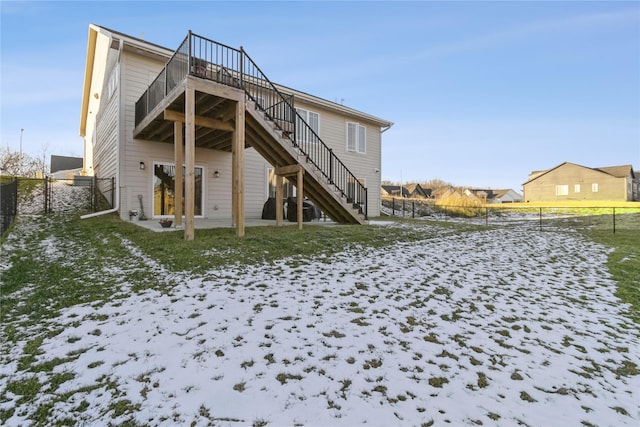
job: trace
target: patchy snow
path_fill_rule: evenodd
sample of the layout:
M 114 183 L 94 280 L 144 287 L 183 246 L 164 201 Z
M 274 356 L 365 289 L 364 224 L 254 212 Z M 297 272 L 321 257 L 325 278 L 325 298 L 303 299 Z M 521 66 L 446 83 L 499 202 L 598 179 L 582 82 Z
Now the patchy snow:
M 607 250 L 574 232 L 534 232 L 524 225 L 448 235 L 382 249 L 350 248 L 332 258 L 282 260 L 264 265 L 230 266 L 193 277 L 189 272 L 171 273 L 129 241 L 123 240 L 132 260 L 158 273 L 172 290 L 168 293 L 151 290 L 106 302 L 70 307 L 51 323 L 63 326 L 63 332 L 43 341 L 37 363 L 68 358 L 52 372 L 76 375 L 61 384 L 53 396 L 42 390 L 31 404 L 20 403 L 20 397 L 6 391 L 0 409 L 17 408 L 7 425 L 24 425 L 36 407 L 51 403 L 50 423 L 72 417 L 76 424 L 99 425 L 124 423 L 130 418 L 147 425 L 287 426 L 419 425 L 432 422 L 436 425 L 496 425 L 567 426 L 571 425 L 636 426 L 640 423 L 640 331 L 624 313 L 625 306 L 614 296 L 615 285 L 606 269 Z M 34 376 L 16 368 L 25 343 L 8 347 L 3 342 L 3 361 L 0 391 L 10 382 Z M 433 235 L 433 225 L 379 221 L 377 227 L 415 227 L 417 232 Z M 54 257 L 56 242 L 46 238 L 41 244 Z M 137 409 L 131 413 L 113 409 L 117 401 Z

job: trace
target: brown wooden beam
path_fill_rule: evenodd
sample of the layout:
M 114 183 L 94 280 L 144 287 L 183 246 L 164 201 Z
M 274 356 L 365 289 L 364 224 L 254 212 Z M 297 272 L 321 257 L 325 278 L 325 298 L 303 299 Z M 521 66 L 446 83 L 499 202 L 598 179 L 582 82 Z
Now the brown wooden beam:
M 185 220 L 184 239 L 190 241 L 194 239 L 195 219 L 195 175 L 194 171 L 195 165 L 195 90 L 187 86 L 185 100 L 185 166 Z
M 176 226 L 182 225 L 183 185 L 183 177 L 182 166 L 184 161 L 183 124 L 184 123 L 176 121 L 174 124 L 174 157 L 175 163 L 174 208 L 175 217 L 174 219 Z
M 235 127 L 232 150 L 232 195 L 234 210 L 234 220 L 236 228 L 236 235 L 242 238 L 245 234 L 245 229 L 244 218 L 245 214 L 244 207 L 244 160 L 245 138 L 245 101 L 242 99 L 236 103 Z
M 206 117 L 198 116 L 194 115 L 195 125 L 207 128 L 227 131 L 234 132 L 234 126 L 230 123 L 219 120 Z M 185 115 L 183 113 L 171 110 L 164 110 L 164 118 L 165 120 L 182 122 L 186 122 Z
M 276 226 L 283 226 L 283 211 L 284 207 L 283 196 L 283 177 L 280 175 L 276 175 L 276 217 Z
M 304 169 L 298 165 L 297 165 L 299 169 L 297 173 L 297 205 L 298 227 L 301 231 L 303 227 L 303 202 L 304 198 L 303 185 Z
M 295 175 L 301 172 L 304 174 L 304 170 L 302 166 L 300 165 L 287 165 L 289 166 L 284 166 L 275 168 L 275 173 L 278 175 L 287 176 L 291 175 Z

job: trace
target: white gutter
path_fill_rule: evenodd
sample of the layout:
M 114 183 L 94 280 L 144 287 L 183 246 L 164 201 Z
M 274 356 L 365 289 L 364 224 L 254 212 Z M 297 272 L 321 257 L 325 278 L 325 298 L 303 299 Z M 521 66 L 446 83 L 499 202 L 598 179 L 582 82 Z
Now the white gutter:
M 92 213 L 80 216 L 80 219 L 86 219 L 103 215 L 108 214 L 119 211 L 120 191 L 120 147 L 118 143 L 118 148 L 116 154 L 116 171 L 115 194 L 115 198 L 114 207 L 110 209 L 102 211 Z M 123 47 L 124 45 L 122 40 L 119 41 L 118 57 L 117 66 L 120 67 L 121 56 Z M 120 102 L 121 88 L 121 82 L 118 82 L 118 103 Z M 117 126 L 117 130 L 118 138 L 120 137 L 120 119 L 118 116 Z M 121 77 L 121 73 L 119 73 L 119 80 Z

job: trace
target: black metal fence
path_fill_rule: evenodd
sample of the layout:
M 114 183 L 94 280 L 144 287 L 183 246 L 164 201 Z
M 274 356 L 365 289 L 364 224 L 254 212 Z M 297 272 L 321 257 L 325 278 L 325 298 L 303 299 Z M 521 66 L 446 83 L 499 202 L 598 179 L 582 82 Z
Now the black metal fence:
M 391 216 L 409 218 L 455 221 L 486 225 L 505 225 L 526 224 L 541 230 L 546 227 L 595 228 L 610 230 L 614 233 L 626 230 L 640 230 L 640 203 L 626 204 L 622 206 L 529 206 L 506 204 L 494 204 L 471 203 L 464 205 L 440 204 L 435 200 L 412 199 L 391 197 L 382 197 L 382 213 Z
M 14 220 L 17 213 L 17 207 L 18 185 L 17 179 L 14 178 L 9 181 L 0 183 L 0 236 L 10 227 Z
M 108 209 L 114 205 L 115 189 L 115 179 L 77 176 L 72 179 L 35 178 L 9 177 L 0 179 L 1 233 L 5 232 L 11 225 L 16 217 L 43 214 L 78 214 Z

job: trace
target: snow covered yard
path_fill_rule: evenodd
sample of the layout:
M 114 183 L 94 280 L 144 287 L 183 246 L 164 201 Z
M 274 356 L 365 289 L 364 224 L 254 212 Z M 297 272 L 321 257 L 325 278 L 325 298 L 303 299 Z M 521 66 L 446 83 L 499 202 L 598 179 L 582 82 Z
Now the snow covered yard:
M 411 227 L 425 239 L 378 249 L 353 246 L 333 257 L 296 257 L 250 266 L 237 264 L 199 274 L 170 271 L 126 238 L 120 240 L 129 255 L 103 274 L 111 278 L 133 269 L 156 278 L 165 286 L 134 293 L 136 283 L 123 281 L 122 290 L 104 301 L 74 305 L 42 324 L 26 326 L 23 315 L 3 325 L 3 337 L 9 329 L 27 338 L 15 343 L 3 338 L 0 377 L 0 407 L 7 425 L 52 424 L 97 425 L 335 426 L 418 426 L 422 425 L 637 426 L 640 422 L 640 331 L 624 314 L 624 305 L 614 296 L 615 286 L 605 268 L 607 250 L 570 231 L 535 232 L 524 225 L 459 233 L 429 222 L 414 224 L 387 222 L 375 224 L 390 230 Z M 35 244 L 47 258 L 69 263 L 69 252 L 88 242 L 60 241 L 47 235 L 47 219 L 19 224 L 1 251 Z M 3 254 L 0 272 L 11 267 Z M 216 257 L 214 247 L 201 257 Z M 77 265 L 78 274 L 92 266 Z M 87 276 L 99 283 L 101 274 Z M 32 286 L 15 292 L 34 292 Z

